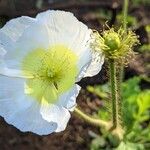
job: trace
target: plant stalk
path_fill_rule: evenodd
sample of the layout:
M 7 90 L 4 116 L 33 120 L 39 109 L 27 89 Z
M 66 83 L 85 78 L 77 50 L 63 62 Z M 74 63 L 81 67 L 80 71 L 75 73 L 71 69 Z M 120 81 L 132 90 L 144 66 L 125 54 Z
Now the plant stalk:
M 123 13 L 122 11 L 123 17 L 123 28 L 126 32 L 127 28 L 127 22 L 128 10 L 129 0 L 124 0 L 123 9 Z M 118 75 L 118 83 L 119 81 L 118 85 L 121 86 L 122 80 L 123 82 L 124 74 L 124 68 L 123 61 L 120 65 L 119 69 L 117 70 L 119 70 Z M 119 88 L 117 89 L 121 92 L 121 87 L 117 87 Z M 121 93 L 119 94 L 121 95 Z
M 117 70 L 118 68 L 117 77 L 117 82 L 118 96 L 118 100 L 119 110 L 118 110 L 120 114 L 121 117 L 122 113 L 122 95 L 121 97 L 122 93 L 121 95 L 122 92 L 121 87 L 124 77 L 124 64 L 122 61 L 118 66 Z M 123 27 L 126 32 L 127 29 L 127 22 L 128 10 L 129 0 L 124 0 L 123 10 L 122 15 L 123 13 Z M 121 123 L 122 122 L 119 122 L 121 126 L 122 126 Z
M 117 76 L 116 67 L 116 62 L 112 59 L 110 59 L 109 62 L 109 66 L 110 80 L 111 92 L 112 108 L 112 117 L 113 127 L 112 127 L 113 129 L 117 128 L 119 124 L 118 125 L 119 117 L 118 102 L 118 92 L 117 85 L 117 81 L 116 74 Z
M 75 108 L 74 112 L 81 118 L 87 122 L 95 126 L 102 127 L 103 127 L 108 130 L 109 130 L 110 126 L 110 123 L 103 120 L 97 119 L 90 116 L 81 111 L 80 109 L 76 108 Z
M 123 26 L 124 30 L 127 30 L 127 20 L 128 10 L 129 0 L 124 0 L 123 11 Z

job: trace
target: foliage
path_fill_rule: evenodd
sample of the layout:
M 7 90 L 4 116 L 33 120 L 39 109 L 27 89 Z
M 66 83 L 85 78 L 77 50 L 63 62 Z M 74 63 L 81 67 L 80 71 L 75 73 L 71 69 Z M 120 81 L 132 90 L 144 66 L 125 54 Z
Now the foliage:
M 128 142 L 127 143 L 121 142 L 120 145 L 115 149 L 118 150 L 144 150 L 144 148 L 142 144 L 136 144 Z
M 148 0 L 132 0 L 132 2 L 134 6 L 138 6 L 142 4 L 147 5 L 145 4 L 150 4 L 150 1 Z
M 150 90 L 141 90 L 139 84 L 141 80 L 141 78 L 139 77 L 135 77 L 128 80 L 122 84 L 122 91 L 123 89 L 122 96 L 122 101 L 123 99 L 122 108 L 122 122 L 126 132 L 125 134 L 124 141 L 122 141 L 116 149 L 117 150 L 127 149 L 130 150 L 142 150 L 146 149 L 146 147 L 150 148 L 150 122 L 149 124 L 150 116 Z M 88 91 L 89 91 L 99 96 L 102 98 L 106 105 L 105 104 L 104 108 L 107 107 L 108 103 L 109 96 L 108 92 L 109 86 L 110 85 L 106 84 L 105 85 L 93 87 L 88 87 Z M 101 146 L 100 144 L 103 141 L 107 142 L 108 139 L 111 144 L 112 144 L 115 138 L 108 138 L 111 136 L 108 134 L 107 138 L 102 139 L 103 135 L 101 138 L 99 137 L 93 140 L 91 146 L 91 150 L 100 150 Z M 98 112 L 98 117 L 108 120 L 110 116 L 110 112 L 105 109 L 101 110 L 101 108 Z M 105 97 L 101 97 L 102 96 L 100 95 L 105 95 Z M 99 90 L 101 92 L 98 92 L 98 88 Z M 105 144 L 106 148 L 107 150 L 107 146 Z M 98 143 L 99 143 L 99 144 L 95 144 Z
M 150 50 L 150 44 L 143 44 L 140 48 L 139 50 L 142 52 L 149 52 Z
M 127 17 L 127 22 L 129 27 L 134 26 L 136 26 L 138 23 L 137 19 L 136 18 L 136 17 L 129 15 Z M 119 24 L 123 24 L 122 23 L 123 14 L 121 13 L 120 12 L 117 16 L 117 21 Z

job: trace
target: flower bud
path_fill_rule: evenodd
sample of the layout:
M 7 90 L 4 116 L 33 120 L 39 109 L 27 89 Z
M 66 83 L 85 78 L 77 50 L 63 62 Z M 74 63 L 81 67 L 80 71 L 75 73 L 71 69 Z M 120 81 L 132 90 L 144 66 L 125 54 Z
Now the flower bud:
M 125 62 L 125 64 L 128 63 L 129 58 L 131 58 L 132 57 L 134 53 L 133 48 L 135 45 L 139 44 L 138 36 L 133 32 L 129 30 L 127 31 L 126 31 L 122 28 L 118 29 L 120 30 L 115 31 L 114 28 L 110 28 L 109 30 L 105 30 L 101 35 L 96 31 L 92 34 L 93 36 L 93 40 L 91 43 L 91 48 L 96 51 L 104 54 L 106 59 L 113 59 L 117 61 Z
M 105 45 L 107 45 L 110 49 L 112 51 L 113 51 L 119 48 L 120 46 L 120 41 L 119 37 L 117 33 L 108 33 L 110 34 L 106 34 L 106 37 L 104 34 L 104 38 L 105 42 L 104 41 Z

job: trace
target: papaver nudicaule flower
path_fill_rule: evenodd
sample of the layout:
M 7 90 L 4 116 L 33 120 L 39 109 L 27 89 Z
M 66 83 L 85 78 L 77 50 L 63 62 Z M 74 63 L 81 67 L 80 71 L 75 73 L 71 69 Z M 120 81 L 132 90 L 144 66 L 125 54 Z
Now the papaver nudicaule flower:
M 91 52 L 89 43 L 91 31 L 88 27 L 76 19 L 72 13 L 61 11 L 56 11 L 50 10 L 39 14 L 34 18 L 27 17 L 25 16 L 13 19 L 7 23 L 4 27 L 0 29 L 0 114 L 8 123 L 13 125 L 24 132 L 27 131 L 33 132 L 40 135 L 45 135 L 54 132 L 59 132 L 64 130 L 70 117 L 70 111 L 72 111 L 76 105 L 76 98 L 80 89 L 79 85 L 74 84 L 83 77 L 88 76 L 93 76 L 99 72 L 103 63 L 103 56 L 97 58 L 96 54 Z

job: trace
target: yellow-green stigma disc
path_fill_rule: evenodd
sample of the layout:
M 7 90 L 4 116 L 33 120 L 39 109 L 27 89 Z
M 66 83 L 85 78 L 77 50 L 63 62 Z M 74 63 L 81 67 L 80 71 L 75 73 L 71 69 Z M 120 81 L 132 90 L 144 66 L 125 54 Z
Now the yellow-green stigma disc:
M 104 35 L 105 43 L 110 49 L 112 51 L 118 49 L 120 46 L 120 42 L 119 35 L 117 33 L 113 32 L 111 33 L 106 33 L 108 34 Z
M 27 79 L 25 87 L 25 93 L 28 94 L 33 97 L 39 101 L 41 101 L 43 97 L 47 102 L 54 103 L 56 102 L 60 94 L 70 89 L 75 82 L 75 80 L 77 73 L 77 57 L 73 51 L 66 47 L 62 45 L 56 45 L 51 47 L 47 50 L 43 49 L 37 49 L 27 54 L 23 60 L 22 65 L 23 74 L 25 75 L 27 73 L 34 77 L 30 79 Z

